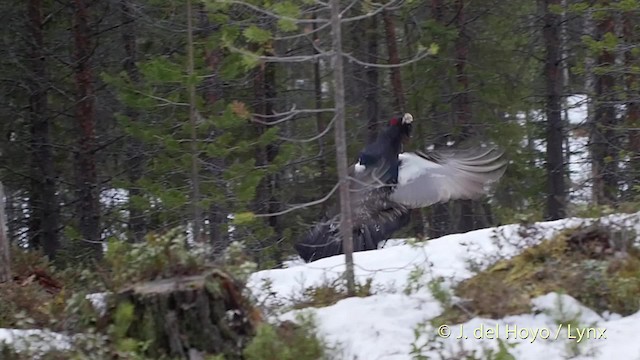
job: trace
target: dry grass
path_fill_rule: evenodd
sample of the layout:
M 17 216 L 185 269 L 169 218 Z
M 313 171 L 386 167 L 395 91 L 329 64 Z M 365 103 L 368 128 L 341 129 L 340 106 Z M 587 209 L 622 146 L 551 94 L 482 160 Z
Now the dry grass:
M 594 226 L 586 228 L 568 230 L 553 238 L 525 250 L 519 255 L 507 260 L 501 260 L 486 270 L 459 284 L 455 290 L 458 296 L 469 301 L 463 305 L 449 309 L 441 316 L 450 321 L 463 322 L 474 316 L 497 318 L 530 312 L 530 299 L 551 292 L 565 292 L 599 313 L 606 311 L 627 315 L 637 312 L 640 308 L 640 302 L 637 295 L 640 291 L 640 251 L 631 245 L 636 234 L 621 232 L 604 226 Z
M 326 282 L 318 286 L 306 288 L 302 293 L 301 297 L 294 301 L 293 309 L 301 309 L 309 307 L 324 307 L 332 305 L 343 299 L 348 298 L 346 289 L 343 285 L 343 280 L 340 278 L 330 282 Z M 356 284 L 355 292 L 355 296 L 360 297 L 366 297 L 372 295 L 372 279 L 368 279 L 364 284 Z

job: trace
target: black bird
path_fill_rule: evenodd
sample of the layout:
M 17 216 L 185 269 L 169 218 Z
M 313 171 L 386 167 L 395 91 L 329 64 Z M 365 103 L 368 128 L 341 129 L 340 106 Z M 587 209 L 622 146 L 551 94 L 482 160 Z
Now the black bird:
M 355 252 L 377 249 L 379 243 L 391 237 L 394 232 L 407 225 L 410 219 L 409 215 L 412 208 L 419 208 L 454 199 L 473 199 L 486 194 L 486 186 L 500 179 L 506 168 L 506 162 L 503 158 L 503 152 L 494 146 L 480 146 L 451 149 L 443 149 L 427 152 L 402 152 L 402 145 L 411 135 L 413 117 L 406 113 L 401 119 L 395 118 L 391 120 L 388 128 L 379 136 L 375 142 L 365 147 L 358 158 L 358 162 L 350 168 L 351 207 L 353 218 L 353 243 Z M 343 253 L 342 242 L 339 232 L 340 215 L 338 214 L 328 221 L 317 224 L 309 231 L 295 247 L 300 256 L 307 262 Z

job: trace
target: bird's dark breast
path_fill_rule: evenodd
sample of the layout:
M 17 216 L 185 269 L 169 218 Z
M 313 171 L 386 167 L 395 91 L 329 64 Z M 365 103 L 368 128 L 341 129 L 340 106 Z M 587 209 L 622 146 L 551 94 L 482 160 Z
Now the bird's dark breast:
M 392 187 L 381 187 L 370 190 L 362 200 L 362 206 L 354 207 L 353 220 L 353 247 L 355 252 L 377 249 L 379 243 L 387 240 L 395 232 L 408 224 L 410 217 L 408 209 L 401 205 L 389 200 L 388 196 L 392 192 Z M 296 250 L 305 261 L 309 262 L 343 253 L 339 226 L 340 218 L 337 214 L 332 220 L 318 224 L 306 234 L 300 242 L 295 245 Z
M 354 240 L 358 241 L 365 244 L 366 250 L 375 249 L 379 243 L 389 238 L 394 232 L 407 225 L 410 219 L 409 210 L 404 206 L 389 200 L 389 195 L 392 191 L 392 187 L 381 187 L 368 193 L 363 202 L 363 206 L 359 207 L 354 216 Z

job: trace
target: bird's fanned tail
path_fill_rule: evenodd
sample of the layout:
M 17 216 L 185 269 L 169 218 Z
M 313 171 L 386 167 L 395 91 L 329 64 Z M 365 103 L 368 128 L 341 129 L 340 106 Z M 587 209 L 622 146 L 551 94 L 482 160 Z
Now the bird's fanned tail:
M 378 244 L 388 239 L 394 232 L 407 225 L 410 219 L 408 211 L 404 209 L 388 209 L 381 212 L 374 217 L 365 222 L 358 225 L 353 228 L 353 242 L 354 252 L 370 250 L 374 250 L 378 248 Z M 295 249 L 305 262 L 309 262 L 336 255 L 343 254 L 343 243 L 340 234 L 339 216 L 335 216 L 331 221 L 317 224 L 295 245 Z

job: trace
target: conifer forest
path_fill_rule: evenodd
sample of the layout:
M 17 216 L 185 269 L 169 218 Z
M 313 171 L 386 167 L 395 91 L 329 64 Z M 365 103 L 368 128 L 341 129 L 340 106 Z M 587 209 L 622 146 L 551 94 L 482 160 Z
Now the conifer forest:
M 535 1 L 459 0 L 321 1 L 317 0 L 95 1 L 6 0 L 2 2 L 0 116 L 0 176 L 6 196 L 7 235 L 11 243 L 24 250 L 39 250 L 62 265 L 100 258 L 107 241 L 141 242 L 146 234 L 182 226 L 193 242 L 209 244 L 213 255 L 222 253 L 231 242 L 239 241 L 261 268 L 277 267 L 292 254 L 296 238 L 338 204 L 335 126 L 341 121 L 336 110 L 336 81 L 341 76 L 347 163 L 353 164 L 361 148 L 373 139 L 394 115 L 409 112 L 416 118 L 409 149 L 436 148 L 466 136 L 477 136 L 500 144 L 509 158 L 508 170 L 490 198 L 453 201 L 412 212 L 411 224 L 398 235 L 432 237 L 522 220 L 556 219 L 637 204 L 640 175 L 638 164 L 640 137 L 638 1 L 632 0 L 541 0 Z M 331 9 L 339 10 L 340 42 L 331 29 Z
M 524 251 L 524 262 L 484 272 L 452 289 L 459 298 L 472 298 L 473 304 L 455 307 L 440 278 L 421 283 L 426 267 L 395 266 L 406 286 L 392 291 L 403 310 L 412 310 L 412 294 L 427 290 L 445 308 L 439 319 L 456 325 L 480 315 L 499 317 L 530 312 L 529 299 L 560 289 L 592 309 L 628 316 L 640 310 L 640 247 L 622 241 L 639 238 L 621 230 L 590 228 L 581 233 L 572 222 L 640 211 L 640 0 L 2 0 L 0 8 L 0 359 L 40 358 L 2 347 L 9 329 L 48 329 L 63 336 L 83 334 L 78 357 L 52 355 L 51 359 L 205 359 L 194 348 L 213 359 L 282 360 L 328 359 L 309 321 L 266 326 L 277 296 L 292 286 L 294 274 L 314 277 L 314 270 L 339 268 L 335 283 L 302 287 L 298 299 L 287 298 L 287 310 L 331 306 L 348 297 L 369 297 L 381 291 L 373 278 L 417 251 L 410 246 L 428 248 L 430 266 L 458 266 L 457 235 L 480 229 L 511 229 L 507 240 L 533 238 L 532 223 L 566 230 L 555 245 Z M 374 149 L 374 160 L 391 159 L 391 180 L 382 185 L 393 189 L 354 195 L 350 185 L 362 171 L 373 171 L 362 149 Z M 489 152 L 446 161 L 447 151 L 472 144 L 499 148 L 502 164 Z M 501 238 L 478 231 L 467 236 L 496 257 L 505 248 L 486 245 Z M 417 340 L 401 350 L 420 360 L 433 342 L 420 347 Z M 335 248 L 300 252 L 301 238 Z M 373 344 L 355 349 L 353 358 L 368 359 L 365 350 L 384 358 Z M 473 174 L 479 167 L 500 173 L 494 176 Z M 385 343 L 400 346 L 408 335 Z M 367 266 L 378 270 L 365 282 Z M 345 337 L 359 332 L 344 325 Z M 65 343 L 46 341 L 67 352 Z M 412 208 L 398 198 L 423 204 Z M 344 258 L 312 261 L 345 253 Z M 504 302 L 489 293 L 506 294 Z

